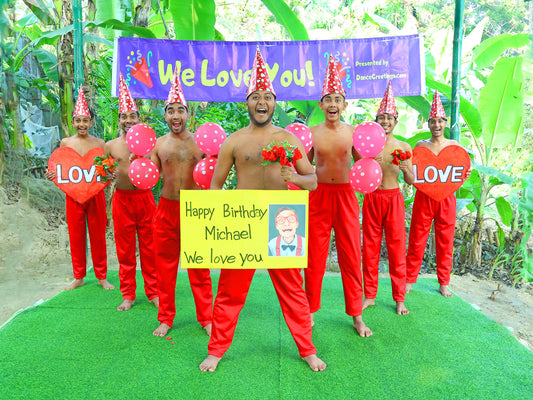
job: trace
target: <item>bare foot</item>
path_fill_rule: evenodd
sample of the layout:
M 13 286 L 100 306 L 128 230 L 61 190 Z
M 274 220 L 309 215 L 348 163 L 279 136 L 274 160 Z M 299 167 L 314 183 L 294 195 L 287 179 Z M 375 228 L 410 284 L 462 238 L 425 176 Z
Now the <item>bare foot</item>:
M 445 297 L 453 297 L 453 294 L 448 290 L 448 286 L 446 285 L 440 285 L 439 289 L 438 291 Z
M 361 337 L 368 337 L 372 335 L 373 333 L 366 325 L 363 321 L 362 316 L 357 316 L 353 317 L 353 326 Z
M 412 284 L 410 283 L 406 283 L 406 293 L 409 293 L 410 292 L 412 288 Z
M 109 283 L 106 279 L 99 279 L 98 282 L 98 284 L 102 286 L 105 290 L 109 290 L 114 289 L 114 286 Z
M 159 308 L 159 297 L 155 296 L 157 297 L 155 297 L 148 301 L 154 304 L 156 308 Z
M 75 279 L 75 281 L 63 289 L 66 290 L 72 290 L 82 286 L 85 284 L 83 277 L 82 279 Z
M 311 323 L 311 327 L 313 327 L 315 323 L 314 322 L 314 313 L 310 313 Z
M 362 308 L 363 310 L 368 307 L 371 306 L 375 305 L 375 299 L 366 299 L 365 297 Z
M 208 355 L 208 357 L 199 365 L 199 369 L 202 371 L 207 372 L 214 372 L 216 369 L 218 364 L 221 359 L 221 358 L 210 355 Z
M 153 335 L 156 336 L 163 337 L 167 334 L 171 327 L 169 325 L 162 323 L 161 323 L 159 327 L 155 330 L 154 329 Z
M 123 301 L 117 308 L 118 311 L 125 311 L 130 310 L 134 303 L 134 300 L 126 299 L 123 300 Z
M 212 327 L 212 323 L 210 323 L 206 325 L 203 328 L 206 332 L 208 336 L 211 336 Z
M 410 313 L 410 312 L 405 306 L 403 302 L 397 302 L 396 306 L 396 310 L 398 315 L 406 315 Z
M 326 369 L 327 365 L 325 362 L 320 359 L 315 355 L 311 355 L 309 356 L 303 357 L 303 360 L 306 361 L 311 369 L 316 372 L 323 371 Z

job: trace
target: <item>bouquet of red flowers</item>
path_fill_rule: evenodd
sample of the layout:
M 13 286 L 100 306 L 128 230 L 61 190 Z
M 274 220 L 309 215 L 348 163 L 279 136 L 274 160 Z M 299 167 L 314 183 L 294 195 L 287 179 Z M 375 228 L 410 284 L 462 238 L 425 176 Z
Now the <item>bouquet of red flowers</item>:
M 263 148 L 262 154 L 264 162 L 260 165 L 266 166 L 265 165 L 279 161 L 282 166 L 284 165 L 292 167 L 294 163 L 303 157 L 300 151 L 297 146 L 288 144 L 288 141 L 284 141 L 277 145 L 273 140 L 267 147 Z
M 101 177 L 101 181 L 106 182 L 108 181 L 107 176 L 107 172 L 111 173 L 115 171 L 116 167 L 118 167 L 118 163 L 108 154 L 103 155 L 95 157 L 94 162 L 95 167 L 96 165 L 96 174 Z
M 405 152 L 400 149 L 396 149 L 391 153 L 390 153 L 393 158 L 392 162 L 391 163 L 398 166 L 402 162 L 411 158 L 412 155 L 410 151 Z

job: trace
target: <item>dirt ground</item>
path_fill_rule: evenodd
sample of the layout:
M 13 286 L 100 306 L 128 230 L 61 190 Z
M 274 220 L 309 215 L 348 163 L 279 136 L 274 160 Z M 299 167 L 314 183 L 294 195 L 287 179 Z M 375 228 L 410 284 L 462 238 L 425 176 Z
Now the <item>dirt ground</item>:
M 16 202 L 9 201 L 4 190 L 0 188 L 0 326 L 10 319 L 15 312 L 52 297 L 63 289 L 72 280 L 72 273 L 68 245 L 68 237 L 66 225 L 62 224 L 55 228 L 51 228 L 42 213 L 33 208 L 23 199 Z M 453 292 L 498 323 L 508 328 L 515 337 L 525 346 L 533 351 L 533 285 L 529 284 L 518 289 L 503 285 L 497 282 L 477 278 L 469 274 L 461 276 L 453 275 L 450 286 Z M 113 242 L 108 241 L 108 260 L 110 269 L 119 269 Z

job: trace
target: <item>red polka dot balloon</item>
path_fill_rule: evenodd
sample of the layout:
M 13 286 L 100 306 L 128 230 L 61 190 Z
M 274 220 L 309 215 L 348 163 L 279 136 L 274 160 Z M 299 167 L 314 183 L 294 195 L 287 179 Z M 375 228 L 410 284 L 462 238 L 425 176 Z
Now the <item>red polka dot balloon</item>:
M 157 184 L 160 175 L 159 170 L 154 162 L 149 159 L 143 157 L 133 160 L 130 165 L 128 173 L 130 180 L 137 188 L 142 189 L 149 189 L 153 187 Z
M 363 158 L 354 163 L 350 171 L 350 183 L 353 189 L 360 193 L 370 193 L 376 190 L 381 183 L 383 174 L 381 167 L 377 161 L 371 158 Z
M 358 153 L 365 157 L 373 157 L 379 154 L 384 148 L 386 140 L 386 134 L 382 127 L 378 123 L 370 121 L 371 122 L 364 122 L 358 125 L 355 129 L 352 137 L 354 146 Z
M 213 157 L 207 157 L 198 162 L 195 167 L 193 171 L 193 177 L 196 184 L 203 189 L 206 190 L 210 188 L 211 182 L 216 164 L 217 159 Z
M 155 147 L 157 138 L 155 132 L 151 127 L 146 124 L 136 124 L 129 129 L 126 135 L 126 143 L 131 153 L 140 156 L 146 155 L 152 151 Z
M 210 155 L 217 155 L 222 144 L 226 137 L 226 134 L 223 128 L 219 125 L 215 123 L 203 123 L 197 130 L 195 134 L 195 139 L 198 146 L 205 154 Z
M 306 154 L 310 151 L 313 145 L 313 140 L 312 133 L 309 127 L 303 124 L 299 123 L 292 123 L 286 127 L 286 131 L 287 130 L 292 133 L 299 138 L 304 146 Z

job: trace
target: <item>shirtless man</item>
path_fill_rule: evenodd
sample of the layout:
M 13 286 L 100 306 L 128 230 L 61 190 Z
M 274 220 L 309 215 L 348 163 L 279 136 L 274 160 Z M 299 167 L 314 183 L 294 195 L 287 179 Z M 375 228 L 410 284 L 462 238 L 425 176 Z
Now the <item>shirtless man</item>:
M 99 284 L 106 290 L 115 289 L 107 280 L 107 260 L 105 232 L 107 224 L 106 203 L 104 189 L 82 205 L 67 195 L 66 199 L 66 215 L 68 228 L 74 279 L 73 283 L 64 288 L 64 290 L 71 290 L 84 285 L 85 281 L 87 257 L 86 250 L 86 225 L 89 231 L 91 254 L 94 271 Z M 72 116 L 72 124 L 78 134 L 60 140 L 60 147 L 69 147 L 73 149 L 82 157 L 93 148 L 104 148 L 105 141 L 90 135 L 89 130 L 93 123 L 93 112 L 88 108 L 82 86 L 80 85 L 75 109 Z M 56 173 L 52 170 L 48 170 L 45 174 L 47 179 L 54 180 Z
M 376 117 L 376 122 L 382 126 L 386 134 L 386 141 L 384 149 L 376 159 L 380 162 L 383 173 L 382 183 L 377 190 L 365 195 L 363 206 L 363 270 L 365 299 L 363 303 L 363 308 L 374 305 L 378 287 L 379 273 L 379 263 L 382 235 L 384 229 L 388 255 L 393 298 L 396 303 L 396 312 L 400 315 L 407 315 L 409 311 L 404 304 L 405 296 L 406 272 L 405 259 L 406 253 L 405 210 L 404 198 L 399 188 L 398 178 L 401 170 L 406 183 L 410 184 L 414 182 L 411 159 L 403 161 L 398 166 L 392 163 L 393 158 L 391 153 L 398 149 L 404 152 L 412 152 L 410 145 L 394 138 L 393 131 L 397 123 L 398 114 L 396 109 L 390 81 Z
M 305 290 L 309 302 L 312 321 L 315 313 L 320 309 L 322 281 L 325 272 L 331 234 L 331 229 L 335 229 L 335 239 L 337 244 L 338 260 L 343 283 L 346 313 L 353 318 L 353 326 L 361 337 L 369 337 L 373 333 L 365 324 L 362 317 L 363 294 L 361 270 L 361 250 L 358 200 L 349 182 L 349 173 L 352 161 L 361 158 L 353 146 L 352 138 L 354 127 L 341 121 L 341 114 L 346 107 L 345 93 L 335 65 L 337 61 L 330 56 L 326 77 L 319 106 L 325 115 L 326 121 L 311 128 L 313 136 L 313 147 L 308 154 L 309 162 L 315 161 L 318 188 L 310 193 L 308 248 L 309 253 L 308 266 L 305 270 Z
M 176 312 L 175 299 L 175 293 L 180 251 L 180 190 L 200 190 L 193 178 L 193 171 L 196 164 L 205 156 L 197 146 L 192 133 L 187 130 L 186 125 L 189 117 L 187 104 L 183 95 L 178 73 L 176 69 L 173 81 L 165 107 L 165 118 L 170 130 L 166 135 L 159 138 L 153 151 L 151 158 L 161 171 L 163 182 L 162 195 L 158 205 L 154 220 L 154 244 L 157 281 L 159 292 L 159 303 L 158 320 L 160 324 L 158 328 L 154 330 L 153 335 L 164 337 L 172 326 Z M 209 336 L 211 331 L 213 299 L 210 273 L 209 269 L 187 269 L 196 308 L 197 320 Z
M 407 274 L 406 293 L 410 292 L 413 283 L 416 283 L 421 266 L 432 221 L 434 222 L 436 251 L 437 273 L 439 285 L 439 291 L 445 298 L 454 296 L 448 289 L 452 267 L 456 212 L 456 203 L 455 192 L 440 202 L 435 201 L 418 190 L 415 195 L 413 206 L 408 249 L 406 262 Z M 438 92 L 435 91 L 433 102 L 429 117 L 428 124 L 432 137 L 427 140 L 420 140 L 415 147 L 424 146 L 437 155 L 446 147 L 452 145 L 460 145 L 457 141 L 444 138 L 444 130 L 447 124 L 447 120 Z M 470 176 L 468 171 L 465 176 Z
M 237 189 L 270 190 L 287 190 L 287 182 L 291 182 L 305 190 L 313 190 L 316 186 L 316 177 L 310 164 L 305 158 L 295 162 L 296 173 L 292 168 L 275 163 L 262 167 L 262 150 L 273 141 L 279 143 L 286 140 L 292 145 L 297 145 L 303 155 L 303 145 L 294 135 L 272 124 L 271 120 L 276 106 L 275 94 L 258 48 L 247 96 L 246 104 L 250 119 L 250 125 L 234 133 L 225 140 L 221 147 L 210 189 L 221 189 L 233 164 L 237 175 Z M 255 270 L 249 269 L 242 270 L 222 269 L 219 280 L 219 287 L 215 302 L 213 314 L 213 330 L 208 346 L 208 356 L 198 367 L 203 371 L 215 371 L 221 358 L 231 345 L 239 314 L 244 304 Z M 274 269 L 268 270 L 278 297 L 284 317 L 298 348 L 300 355 L 308 364 L 313 371 L 323 371 L 327 365 L 316 356 L 316 349 L 311 341 L 312 331 L 308 303 L 302 286 L 303 280 L 299 269 Z
M 136 296 L 136 233 L 138 240 L 142 274 L 144 279 L 144 289 L 147 297 L 157 308 L 159 304 L 156 275 L 153 252 L 153 219 L 156 207 L 153 195 L 150 189 L 140 190 L 135 187 L 130 180 L 128 174 L 131 154 L 126 143 L 126 132 L 133 126 L 140 123 L 139 112 L 122 75 L 120 73 L 118 122 L 120 129 L 120 136 L 106 143 L 103 151 L 110 154 L 119 164 L 114 173 L 115 182 L 115 191 L 113 197 L 113 209 L 114 235 L 119 266 L 120 289 L 122 293 L 123 301 L 117 308 L 118 311 L 127 311 L 133 306 Z

